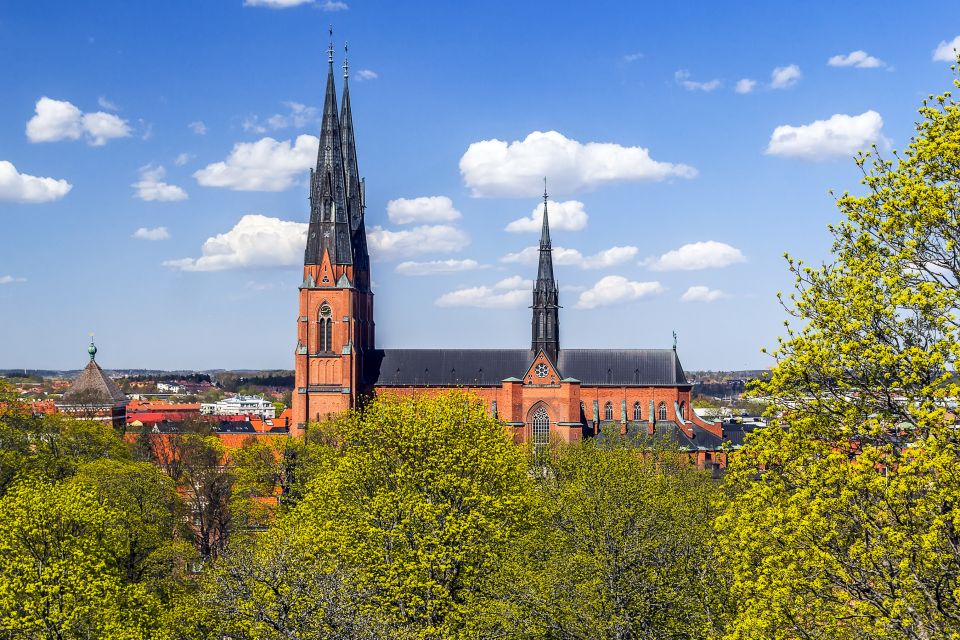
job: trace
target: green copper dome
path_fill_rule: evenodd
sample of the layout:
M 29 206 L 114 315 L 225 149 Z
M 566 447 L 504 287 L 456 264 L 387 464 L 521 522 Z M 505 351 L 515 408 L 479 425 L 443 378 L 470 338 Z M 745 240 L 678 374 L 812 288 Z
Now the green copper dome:
M 97 352 L 97 348 L 92 340 L 91 341 L 87 351 L 90 356 L 91 360 L 95 359 L 95 356 Z

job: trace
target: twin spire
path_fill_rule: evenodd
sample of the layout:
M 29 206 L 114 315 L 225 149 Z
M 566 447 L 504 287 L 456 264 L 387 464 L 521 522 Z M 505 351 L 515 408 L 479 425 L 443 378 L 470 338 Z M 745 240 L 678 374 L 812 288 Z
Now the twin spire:
M 355 286 L 369 286 L 369 276 L 367 272 L 369 262 L 365 241 L 363 184 L 359 175 L 348 83 L 348 61 L 344 61 L 344 83 L 342 103 L 338 106 L 334 76 L 334 51 L 331 28 L 331 40 L 328 50 L 328 70 L 317 162 L 310 175 L 310 219 L 304 265 L 320 265 L 327 254 L 332 265 L 354 265 Z

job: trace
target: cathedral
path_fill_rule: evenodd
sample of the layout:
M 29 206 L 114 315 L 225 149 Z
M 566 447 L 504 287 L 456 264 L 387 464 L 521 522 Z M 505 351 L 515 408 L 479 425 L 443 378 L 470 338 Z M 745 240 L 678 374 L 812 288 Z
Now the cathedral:
M 466 390 L 480 397 L 492 413 L 512 432 L 515 441 L 545 446 L 552 440 L 573 441 L 614 430 L 632 437 L 661 436 L 699 454 L 698 463 L 710 463 L 718 458 L 724 441 L 731 439 L 720 423 L 707 423 L 697 417 L 691 407 L 691 390 L 674 345 L 673 349 L 565 349 L 561 347 L 558 287 L 555 283 L 546 192 L 536 280 L 532 292 L 531 343 L 527 349 L 383 349 L 377 348 L 370 262 L 366 243 L 364 180 L 360 178 L 348 82 L 348 67 L 345 62 L 342 101 L 338 106 L 331 47 L 316 169 L 311 170 L 309 185 L 310 214 L 299 297 L 292 432 L 302 434 L 309 422 L 356 407 L 376 394 L 433 394 L 454 389 Z

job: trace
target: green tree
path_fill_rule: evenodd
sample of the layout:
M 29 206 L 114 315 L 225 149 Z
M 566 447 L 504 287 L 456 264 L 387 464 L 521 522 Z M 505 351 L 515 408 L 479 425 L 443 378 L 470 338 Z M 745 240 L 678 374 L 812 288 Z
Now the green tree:
M 644 452 L 617 440 L 604 446 L 591 441 L 561 448 L 538 476 L 543 503 L 543 522 L 520 546 L 525 558 L 506 565 L 503 583 L 505 611 L 496 615 L 513 621 L 505 629 L 512 636 L 591 640 L 612 639 L 709 637 L 722 628 L 726 613 L 724 577 L 716 572 L 717 554 L 711 524 L 719 506 L 720 489 L 706 474 L 691 467 L 685 454 L 661 449 L 654 443 Z
M 30 450 L 29 434 L 36 429 L 39 419 L 33 417 L 29 406 L 21 401 L 12 386 L 4 380 L 0 379 L 0 495 L 4 494 L 8 488 L 22 471 Z
M 144 583 L 149 590 L 167 602 L 176 594 L 188 588 L 186 566 L 195 560 L 196 553 L 189 542 L 191 535 L 185 524 L 185 509 L 172 480 L 153 464 L 104 459 L 82 465 L 70 483 L 91 491 L 115 514 L 114 526 L 110 534 L 116 555 L 112 560 L 126 583 Z
M 318 554 L 315 543 L 295 522 L 285 522 L 266 532 L 232 542 L 228 553 L 224 554 L 205 578 L 206 585 L 202 603 L 220 623 L 218 633 L 232 637 L 260 640 L 355 640 L 393 637 L 379 634 L 380 625 L 359 611 L 361 599 L 354 586 L 353 576 L 334 558 Z
M 312 481 L 307 495 L 290 515 L 304 526 L 326 556 L 339 559 L 352 574 L 355 587 L 370 596 L 365 613 L 375 614 L 398 628 L 397 636 L 425 638 L 474 637 L 470 626 L 484 606 L 486 578 L 516 537 L 530 525 L 531 483 L 523 451 L 508 440 L 501 423 L 490 417 L 482 402 L 464 393 L 451 393 L 435 398 L 379 398 L 360 411 L 338 418 L 339 457 Z
M 122 544 L 114 532 L 122 517 L 85 487 L 75 483 L 54 485 L 25 482 L 17 485 L 0 500 L 0 629 L 6 637 L 63 639 L 86 638 L 147 638 L 155 631 L 160 602 L 148 594 L 142 585 L 126 583 L 115 559 L 123 553 Z
M 803 324 L 780 341 L 771 378 L 756 385 L 755 392 L 771 399 L 772 427 L 754 435 L 730 466 L 731 504 L 717 524 L 725 550 L 725 570 L 732 572 L 738 612 L 731 638 L 960 638 L 960 454 L 953 403 L 960 390 L 954 374 L 960 349 L 957 318 L 960 272 L 960 107 L 948 92 L 924 102 L 915 138 L 905 151 L 885 160 L 874 152 L 858 156 L 865 189 L 862 195 L 844 194 L 836 201 L 845 219 L 830 228 L 834 238 L 832 261 L 815 269 L 789 258 L 798 289 L 785 306 Z

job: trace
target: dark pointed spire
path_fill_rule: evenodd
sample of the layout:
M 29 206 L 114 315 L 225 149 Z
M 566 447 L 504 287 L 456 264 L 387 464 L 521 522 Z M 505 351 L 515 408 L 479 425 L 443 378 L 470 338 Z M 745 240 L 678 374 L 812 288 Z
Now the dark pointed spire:
M 348 46 L 345 44 L 344 77 L 344 82 L 340 116 L 341 136 L 345 173 L 345 184 L 352 237 L 351 241 L 354 259 L 355 285 L 362 291 L 369 290 L 369 257 L 367 249 L 364 219 L 365 208 L 363 183 L 359 173 L 348 79 L 349 75 Z
M 558 288 L 554 278 L 551 241 L 549 232 L 548 209 L 548 197 L 545 177 L 544 182 L 544 200 L 543 223 L 539 251 L 538 276 L 533 290 L 532 347 L 533 351 L 543 350 L 556 366 L 559 352 L 559 317 Z
M 551 249 L 551 243 L 549 231 L 548 212 L 547 208 L 548 200 L 548 196 L 546 182 L 546 176 L 544 179 L 544 192 L 543 194 L 544 206 L 540 246 L 541 251 Z
M 311 212 L 305 256 L 305 265 L 322 263 L 324 253 L 329 253 L 331 264 L 352 264 L 353 260 L 342 143 L 334 78 L 332 28 L 330 32 L 331 40 L 328 50 L 328 73 L 316 169 L 311 172 L 310 200 Z
M 358 223 L 361 215 L 360 206 L 360 183 L 351 105 L 348 80 L 348 61 L 347 56 L 348 48 L 345 44 L 344 77 L 344 82 L 340 116 L 341 138 L 345 168 L 346 192 L 350 198 L 357 196 L 358 206 L 355 211 L 351 212 L 353 218 L 351 222 Z M 353 229 L 357 228 L 358 224 L 353 224 Z

